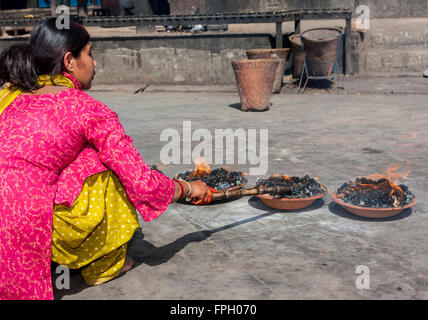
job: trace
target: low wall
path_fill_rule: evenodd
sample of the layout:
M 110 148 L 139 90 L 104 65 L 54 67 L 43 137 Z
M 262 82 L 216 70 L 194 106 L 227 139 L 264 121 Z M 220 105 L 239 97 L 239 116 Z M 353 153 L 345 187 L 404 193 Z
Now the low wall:
M 231 61 L 237 59 L 245 59 L 245 50 L 256 48 L 271 48 L 272 35 L 262 34 L 250 35 L 234 35 L 224 36 L 217 35 L 191 36 L 147 37 L 99 39 L 92 39 L 93 51 L 98 62 L 97 71 L 97 82 L 106 84 L 121 83 L 183 84 L 199 84 L 203 85 L 214 84 L 222 85 L 235 83 Z
M 92 38 L 93 54 L 98 63 L 97 68 L 96 83 L 103 84 L 130 83 L 170 84 L 230 85 L 236 82 L 231 64 L 232 60 L 246 59 L 245 50 L 257 48 L 270 48 L 274 40 L 271 34 L 231 34 L 229 35 L 212 35 L 174 36 L 132 37 Z M 16 43 L 27 41 L 27 39 L 0 39 L 0 50 Z

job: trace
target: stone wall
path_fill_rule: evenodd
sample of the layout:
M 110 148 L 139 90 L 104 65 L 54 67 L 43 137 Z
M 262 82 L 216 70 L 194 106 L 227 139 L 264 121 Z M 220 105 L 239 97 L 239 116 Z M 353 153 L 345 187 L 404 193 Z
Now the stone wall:
M 361 4 L 367 5 L 370 9 L 370 14 L 372 18 L 394 18 L 417 17 L 428 17 L 428 0 L 362 0 L 355 0 L 356 5 Z
M 186 85 L 232 85 L 236 82 L 231 64 L 232 60 L 246 59 L 245 50 L 257 48 L 270 48 L 274 40 L 271 34 L 241 34 L 239 35 L 164 36 L 113 38 L 91 38 L 94 56 L 97 61 L 97 68 L 96 83 L 103 84 L 132 83 L 167 85 L 173 84 Z M 28 41 L 21 37 L 20 39 L 0 39 L 0 51 L 13 44 Z
M 93 51 L 98 63 L 97 68 L 97 82 L 105 84 L 125 83 L 176 84 L 227 85 L 234 84 L 234 76 L 231 61 L 237 59 L 245 59 L 245 50 L 263 47 L 267 48 L 271 46 L 272 36 L 265 34 L 243 36 L 230 36 L 224 35 L 200 36 L 139 37 L 123 39 L 92 39 Z
M 226 12 L 233 13 L 238 12 L 245 13 L 259 11 L 274 11 L 305 8 L 309 9 L 320 8 L 355 8 L 359 5 L 367 5 L 370 9 L 371 17 L 376 18 L 418 17 L 424 17 L 428 16 L 428 0 L 227 0 L 223 1 L 217 0 L 199 0 L 190 2 L 185 0 L 169 0 L 171 7 L 171 13 L 173 9 L 179 14 L 183 14 L 190 13 L 191 7 L 195 6 L 200 13 L 211 13 Z
M 245 50 L 257 48 L 271 48 L 275 42 L 273 34 L 227 34 L 202 34 L 164 35 L 106 38 L 93 38 L 94 54 L 98 62 L 96 82 L 101 84 L 134 83 L 200 85 L 233 85 L 235 81 L 231 61 L 235 59 L 245 59 Z M 351 41 L 352 45 L 350 74 L 358 74 L 362 76 L 410 76 L 417 75 L 428 66 L 428 19 L 412 19 L 373 19 L 369 31 L 364 34 L 353 32 Z M 424 12 L 425 1 L 409 1 L 414 7 L 407 6 L 407 10 L 401 10 L 405 3 L 398 0 L 388 1 L 388 6 L 383 2 L 375 0 L 367 0 L 373 16 L 377 12 L 382 12 L 392 15 L 412 15 L 418 7 L 420 12 Z M 255 11 L 253 6 L 264 4 L 264 7 L 257 7 L 257 10 L 265 9 L 271 11 L 275 9 L 275 5 L 283 2 L 291 6 L 303 5 L 307 3 L 322 5 L 330 4 L 333 8 L 340 0 L 288 0 L 247 0 L 240 10 Z M 0 50 L 14 43 L 26 41 L 25 39 L 0 38 Z M 241 0 L 221 2 L 228 10 L 234 11 Z M 218 2 L 207 3 L 206 10 L 212 10 L 221 3 Z M 286 35 L 284 35 L 284 45 L 289 46 Z
M 248 1 L 240 0 L 235 1 L 226 1 L 230 4 L 228 9 L 239 10 L 242 6 L 242 10 L 248 11 L 254 8 L 261 11 L 269 11 L 293 9 L 304 8 L 355 8 L 359 5 L 366 5 L 369 7 L 372 18 L 387 18 L 410 17 L 428 17 L 428 4 L 427 0 L 259 0 L 261 1 L 252 0 Z

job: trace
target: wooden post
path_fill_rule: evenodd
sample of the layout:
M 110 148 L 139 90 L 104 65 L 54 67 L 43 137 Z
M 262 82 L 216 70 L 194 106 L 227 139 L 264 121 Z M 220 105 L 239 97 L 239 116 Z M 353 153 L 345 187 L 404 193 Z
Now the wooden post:
M 351 37 L 352 33 L 351 24 L 351 17 L 348 17 L 346 20 L 345 40 L 345 45 L 344 60 L 345 58 L 344 65 L 344 74 L 349 74 L 351 67 L 350 69 L 351 61 Z
M 283 48 L 283 39 L 282 26 L 282 22 L 276 22 L 276 48 L 281 49 L 279 48 Z
M 301 32 L 301 20 L 295 20 L 295 34 L 300 34 Z
M 50 1 L 51 5 L 51 16 L 54 17 L 56 16 L 56 9 L 58 2 L 58 0 L 52 0 Z
M 81 16 L 86 16 L 88 15 L 87 4 L 87 0 L 78 0 L 78 15 Z
M 137 15 L 149 16 L 153 15 L 153 13 L 149 0 L 141 0 L 139 1 L 135 1 L 134 3 L 136 14 Z M 154 31 L 155 26 L 151 25 L 150 26 L 146 25 L 137 25 L 136 30 L 137 33 L 141 33 L 150 32 Z
M 142 9 L 143 15 L 145 15 L 149 16 L 153 15 L 153 12 L 150 4 L 148 0 L 144 0 L 143 2 L 142 0 Z

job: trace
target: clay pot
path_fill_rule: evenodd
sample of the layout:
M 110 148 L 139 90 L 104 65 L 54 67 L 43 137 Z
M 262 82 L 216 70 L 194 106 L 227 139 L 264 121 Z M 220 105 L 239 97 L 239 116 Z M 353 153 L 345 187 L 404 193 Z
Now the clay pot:
M 302 48 L 302 44 L 300 35 L 290 35 L 289 39 L 291 43 L 292 50 L 293 72 L 293 78 L 300 78 L 304 62 L 304 54 Z
M 246 53 L 248 59 L 278 59 L 280 62 L 277 68 L 272 93 L 279 93 L 281 89 L 283 82 L 283 78 L 285 69 L 285 65 L 289 55 L 291 48 L 283 48 L 281 49 L 255 49 L 247 50 Z
M 232 61 L 232 67 L 233 67 L 237 83 L 238 90 L 241 102 L 241 111 L 264 111 L 269 110 L 271 96 L 277 68 L 280 62 L 279 59 L 255 59 L 253 60 L 236 60 Z
M 392 217 L 399 214 L 404 210 L 413 206 L 417 203 L 417 198 L 415 197 L 412 202 L 402 207 L 386 208 L 377 208 L 363 207 L 350 204 L 345 202 L 337 197 L 337 189 L 332 195 L 332 200 L 341 206 L 349 212 L 355 215 L 367 218 L 387 218 Z
M 333 71 L 336 59 L 338 46 L 339 43 L 338 38 L 344 32 L 338 28 L 316 28 L 305 31 L 300 35 L 304 46 L 309 76 L 329 76 Z
M 303 209 L 310 206 L 314 201 L 325 196 L 328 192 L 327 187 L 321 186 L 323 192 L 315 196 L 307 198 L 275 198 L 269 195 L 264 194 L 256 196 L 266 205 L 271 208 L 281 210 L 296 210 Z

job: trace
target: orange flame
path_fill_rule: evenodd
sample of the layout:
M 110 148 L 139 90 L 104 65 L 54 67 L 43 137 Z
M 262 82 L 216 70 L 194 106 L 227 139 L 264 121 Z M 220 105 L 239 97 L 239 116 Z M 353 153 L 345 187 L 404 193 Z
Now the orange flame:
M 278 173 L 274 173 L 273 176 L 274 177 L 283 178 L 285 180 L 291 180 L 291 178 L 285 175 L 282 175 Z
M 404 192 L 396 183 L 402 182 L 406 179 L 410 172 L 409 170 L 403 174 L 398 173 L 397 171 L 401 165 L 395 164 L 391 164 L 386 171 L 382 174 L 375 174 L 363 177 L 365 178 L 377 181 L 381 179 L 387 179 L 384 183 L 373 185 L 375 184 L 369 184 L 357 183 L 357 188 L 366 189 L 383 189 L 390 185 L 391 189 L 389 196 L 394 198 L 397 203 L 400 201 L 403 196 Z M 407 168 L 409 164 L 407 161 Z
M 195 164 L 195 168 L 194 173 L 190 176 L 200 176 L 206 174 L 210 174 L 211 172 L 211 168 L 208 163 L 207 164 L 205 160 L 203 157 L 199 157 L 201 158 L 196 159 Z
M 375 174 L 367 176 L 364 178 L 375 180 L 379 180 L 383 178 L 387 179 L 388 180 L 393 183 L 403 182 L 406 179 L 410 172 L 409 169 L 405 174 L 401 174 L 397 172 L 397 171 L 400 166 L 401 165 L 395 164 L 391 164 L 386 171 L 382 174 Z

